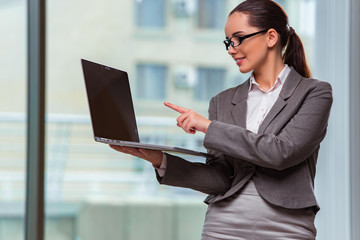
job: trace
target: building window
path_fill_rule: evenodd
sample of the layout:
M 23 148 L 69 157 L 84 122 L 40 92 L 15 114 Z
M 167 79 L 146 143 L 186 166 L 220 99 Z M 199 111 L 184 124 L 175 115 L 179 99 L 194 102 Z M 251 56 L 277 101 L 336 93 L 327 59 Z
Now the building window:
M 198 75 L 198 79 L 197 84 L 195 88 L 195 98 L 196 100 L 205 101 L 209 101 L 211 98 L 224 89 L 225 85 L 225 73 L 226 73 L 225 69 L 221 68 L 211 68 L 201 67 L 197 69 Z
M 138 64 L 136 67 L 136 95 L 138 99 L 153 100 L 161 100 L 165 99 L 166 95 L 166 85 L 167 73 L 168 71 L 167 66 L 158 64 Z
M 274 0 L 274 2 L 275 2 L 281 6 L 283 8 L 285 8 L 286 0 Z
M 162 28 L 166 26 L 166 1 L 164 0 L 135 0 L 135 12 L 136 10 L 135 17 L 136 24 L 138 27 L 145 28 Z
M 226 16 L 226 5 L 223 0 L 198 0 L 198 27 L 202 29 L 223 29 L 223 28 L 225 24 Z

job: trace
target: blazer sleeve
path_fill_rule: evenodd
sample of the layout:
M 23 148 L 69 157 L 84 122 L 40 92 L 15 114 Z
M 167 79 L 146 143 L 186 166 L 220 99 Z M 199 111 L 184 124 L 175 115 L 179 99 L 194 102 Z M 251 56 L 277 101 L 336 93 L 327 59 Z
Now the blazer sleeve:
M 283 170 L 299 164 L 313 153 L 325 136 L 326 132 L 328 119 L 332 103 L 332 92 L 331 85 L 325 82 L 318 81 L 314 81 L 311 87 L 309 87 L 305 93 L 297 111 L 293 114 L 284 127 L 276 134 L 266 131 L 262 134 L 256 134 L 241 127 L 216 121 L 212 121 L 205 136 L 204 145 L 207 149 L 214 150 L 241 159 L 245 160 L 262 167 Z M 291 108 L 295 106 L 288 106 Z
M 230 188 L 234 170 L 232 164 L 232 160 L 227 159 L 224 154 L 208 148 L 208 153 L 212 154 L 214 157 L 206 159 L 206 163 L 202 163 L 190 162 L 182 158 L 166 153 L 167 161 L 167 165 L 165 175 L 161 178 L 156 172 L 159 183 L 162 184 L 173 186 L 189 188 L 205 193 L 205 194 L 216 195 L 225 193 Z M 217 118 L 216 108 L 210 103 L 209 110 L 209 119 L 213 120 Z

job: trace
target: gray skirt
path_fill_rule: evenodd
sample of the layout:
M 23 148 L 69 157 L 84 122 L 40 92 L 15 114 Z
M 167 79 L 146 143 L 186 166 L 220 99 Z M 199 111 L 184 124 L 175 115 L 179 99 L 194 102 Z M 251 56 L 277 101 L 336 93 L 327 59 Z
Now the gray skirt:
M 202 236 L 202 240 L 224 240 L 229 239 L 233 240 L 237 239 L 242 240 L 314 240 L 316 237 L 316 229 L 314 224 L 315 214 L 311 208 L 301 209 L 287 209 L 270 204 L 263 199 L 258 193 L 252 180 L 250 180 L 248 184 L 236 195 L 228 199 L 210 204 L 207 211 L 203 228 Z

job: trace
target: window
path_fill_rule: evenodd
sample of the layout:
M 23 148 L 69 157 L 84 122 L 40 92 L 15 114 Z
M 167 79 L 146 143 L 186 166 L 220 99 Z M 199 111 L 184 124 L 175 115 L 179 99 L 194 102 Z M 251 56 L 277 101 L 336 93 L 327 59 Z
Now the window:
M 198 81 L 195 90 L 195 97 L 197 100 L 204 101 L 208 101 L 214 96 L 222 90 L 224 89 L 225 85 L 225 69 L 221 68 L 200 67 L 199 69 L 198 67 Z
M 273 0 L 285 9 L 286 7 L 286 0 Z
M 47 130 L 46 147 L 47 151 L 46 190 L 46 240 L 67 239 L 154 239 L 158 240 L 179 239 L 199 239 L 207 206 L 201 202 L 206 196 L 195 191 L 159 185 L 155 179 L 153 166 L 145 161 L 115 152 L 105 145 L 94 143 L 79 59 L 84 58 L 121 69 L 128 69 L 135 99 L 142 99 L 135 104 L 140 113 L 137 122 L 143 140 L 150 143 L 156 143 L 196 149 L 203 141 L 203 134 L 188 135 L 175 126 L 177 113 L 149 100 L 164 99 L 192 108 L 207 117 L 207 101 L 223 89 L 237 85 L 249 77 L 242 74 L 223 48 L 223 24 L 229 9 L 235 7 L 239 1 L 194 0 L 199 6 L 194 29 L 188 19 L 175 16 L 168 4 L 173 1 L 148 0 L 102 1 L 100 5 L 95 1 L 86 1 L 87 8 L 94 9 L 90 14 L 79 14 L 84 6 L 84 1 L 47 1 L 47 44 Z M 0 192 L 1 222 L 0 239 L 23 239 L 22 229 L 24 180 L 23 171 L 25 148 L 25 130 L 24 119 L 25 89 L 25 57 L 26 21 L 24 13 L 26 9 L 25 0 L 0 1 L 0 30 L 7 33 L 0 40 L 3 61 L 0 65 L 0 158 Z M 345 176 L 348 165 L 347 131 L 333 131 L 339 122 L 346 127 L 349 108 L 338 108 L 346 105 L 348 82 L 343 82 L 335 88 L 337 103 L 331 115 L 336 117 L 327 140 L 331 145 L 322 144 L 323 158 L 319 159 L 318 184 L 316 188 L 322 209 L 317 217 L 319 234 L 317 239 L 349 239 L 349 180 Z M 307 9 L 309 0 L 278 0 L 286 9 L 292 19 L 290 23 L 299 34 L 305 34 L 305 48 L 312 52 L 320 50 L 325 53 L 337 45 L 339 57 L 335 58 L 320 56 L 315 70 L 328 73 L 330 77 L 320 76 L 320 79 L 347 79 L 344 68 L 348 63 L 346 38 L 340 41 L 348 32 L 345 7 L 349 7 L 348 1 L 311 0 L 316 3 L 316 18 L 311 16 L 315 11 Z M 197 69 L 198 82 L 194 89 L 177 87 L 170 74 L 181 64 Z M 166 37 L 134 34 L 138 28 L 153 28 L 165 33 Z M 210 29 L 212 38 L 205 37 L 201 39 L 205 43 L 199 48 L 199 41 L 193 41 L 199 29 Z M 169 24 L 165 16 L 172 18 L 171 23 L 175 27 L 166 32 L 164 27 Z M 332 134 L 342 141 L 340 149 Z M 315 35 L 306 34 L 315 27 Z M 332 11 L 325 11 L 320 7 L 326 6 Z M 156 221 L 157 225 L 148 225 L 149 221 Z M 343 104 L 339 104 L 339 99 L 345 99 Z M 119 15 L 125 18 L 119 22 Z M 301 16 L 308 16 L 307 22 Z M 336 174 L 341 177 L 330 178 Z
M 136 24 L 138 27 L 145 28 L 162 28 L 166 26 L 166 5 L 165 0 L 135 0 L 136 8 Z
M 226 17 L 226 5 L 223 0 L 198 0 L 198 27 L 202 29 L 223 29 L 225 23 Z
M 3 33 L 0 39 L 0 47 L 1 51 L 0 64 L 0 170 L 0 239 L 7 239 L 20 240 L 24 239 L 24 229 L 26 178 L 26 140 L 27 136 L 26 115 L 26 29 L 26 1 L 22 0 L 13 0 L 11 1 L 0 1 L 0 32 Z
M 137 92 L 136 96 L 140 99 L 153 100 L 160 100 L 165 99 L 166 93 L 167 67 L 163 65 L 149 64 L 138 64 L 136 67 L 136 88 Z

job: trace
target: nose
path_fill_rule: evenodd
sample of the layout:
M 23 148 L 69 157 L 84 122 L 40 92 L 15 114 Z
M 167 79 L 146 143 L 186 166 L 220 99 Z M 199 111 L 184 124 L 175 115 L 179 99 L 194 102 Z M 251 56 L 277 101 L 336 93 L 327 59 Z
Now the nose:
M 228 49 L 228 54 L 231 55 L 236 53 L 236 51 L 235 46 L 234 48 L 231 44 Z

